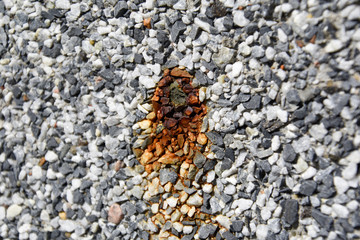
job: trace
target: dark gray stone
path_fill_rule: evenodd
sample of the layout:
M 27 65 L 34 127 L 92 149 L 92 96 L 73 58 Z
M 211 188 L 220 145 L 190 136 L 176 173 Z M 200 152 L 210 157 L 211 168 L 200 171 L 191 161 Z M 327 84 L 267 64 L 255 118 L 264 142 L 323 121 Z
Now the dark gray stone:
M 307 196 L 311 196 L 315 191 L 317 187 L 317 183 L 315 181 L 309 180 L 310 181 L 306 181 L 301 184 L 300 189 L 300 193 Z
M 204 164 L 206 162 L 206 158 L 201 152 L 197 151 L 196 150 L 195 155 L 193 160 L 196 167 L 201 168 Z
M 191 28 L 191 30 L 189 34 L 189 37 L 193 40 L 194 40 L 199 36 L 201 31 L 199 27 L 197 25 L 193 24 Z
M 351 233 L 354 232 L 354 228 L 349 224 L 348 219 L 340 218 L 342 219 L 338 219 L 336 223 L 340 225 L 347 233 Z M 335 228 L 336 230 L 336 227 Z
M 209 81 L 209 79 L 202 71 L 198 71 L 195 73 L 195 77 L 199 85 L 200 86 L 207 85 Z
M 162 65 L 163 64 L 165 63 L 166 59 L 165 55 L 162 53 L 157 52 L 156 54 L 155 52 L 154 58 L 154 62 Z
M 80 205 L 84 203 L 84 197 L 82 193 L 81 194 L 79 190 L 75 190 L 73 193 L 73 202 L 76 204 L 80 204 Z
M 66 80 L 67 81 L 72 85 L 76 84 L 77 83 L 77 79 L 74 75 L 70 74 L 66 74 L 64 77 Z
M 224 239 L 229 240 L 237 240 L 238 238 L 233 235 L 230 231 L 227 231 L 223 233 L 222 236 Z
M 175 22 L 171 29 L 171 38 L 172 42 L 177 42 L 178 39 L 180 34 L 182 34 L 186 29 L 186 25 L 180 20 Z
M 224 149 L 217 146 L 217 145 L 213 145 L 211 146 L 211 150 L 214 154 L 215 153 L 216 158 L 220 160 L 221 160 L 225 157 L 225 153 Z
M 225 18 L 224 16 L 223 25 L 223 26 L 229 30 L 232 29 L 233 25 L 233 19 L 230 17 L 226 16 Z
M 35 19 L 31 21 L 29 25 L 29 30 L 32 31 L 36 31 L 38 29 L 43 27 L 43 22 L 39 19 Z
M 112 70 L 108 69 L 103 69 L 103 70 L 99 72 L 99 75 L 103 78 L 109 81 L 113 81 L 112 80 L 115 76 L 114 72 Z
M 128 216 L 132 216 L 136 214 L 136 206 L 130 202 L 128 202 L 124 203 L 121 207 L 123 208 L 121 209 L 125 209 L 127 217 Z
M 144 31 L 138 28 L 135 28 L 134 30 L 134 34 L 133 38 L 136 40 L 137 40 L 138 43 L 141 43 L 145 36 L 144 32 L 142 32 Z
M 214 169 L 215 165 L 216 165 L 217 161 L 213 160 L 208 160 L 207 162 L 206 160 L 206 164 L 205 162 L 203 169 L 204 167 L 204 172 L 206 172 Z
M 140 200 L 139 199 L 136 203 L 136 211 L 139 213 L 144 213 L 147 209 L 148 211 L 148 208 L 145 202 L 144 202 Z
M 34 125 L 32 125 L 31 128 L 32 132 L 34 136 L 34 137 L 38 137 L 39 136 L 41 131 L 40 128 Z
M 251 97 L 250 94 L 245 94 L 241 93 L 239 94 L 238 94 L 236 99 L 235 99 L 233 103 L 233 107 L 237 107 L 240 103 L 243 103 L 249 101 Z
M 360 226 L 360 212 L 358 211 L 356 211 L 351 217 L 352 228 L 353 227 L 358 229 Z
M 70 37 L 77 36 L 77 37 L 81 35 L 82 33 L 81 29 L 77 27 L 71 27 L 67 32 L 68 36 Z
M 318 197 L 323 198 L 329 198 L 335 195 L 336 192 L 334 188 L 332 187 L 330 187 L 323 185 L 319 186 L 318 188 L 319 194 L 318 192 Z
M 229 159 L 233 162 L 235 161 L 235 157 L 234 150 L 231 148 L 226 148 L 225 151 L 225 159 Z
M 67 163 L 64 163 L 59 169 L 60 173 L 63 173 L 61 174 L 66 175 L 72 172 L 73 172 L 73 168 Z
M 299 216 L 298 214 L 299 204 L 296 200 L 292 199 L 288 199 L 290 200 L 286 200 L 284 207 L 284 218 L 285 222 L 291 225 L 297 224 Z
M 0 45 L 1 43 L 3 47 L 6 47 L 8 43 L 7 44 L 8 38 L 7 33 L 5 31 L 1 26 L 0 29 Z
M 160 43 L 165 47 L 167 47 L 170 43 L 168 33 L 167 33 L 164 31 L 159 30 L 157 33 L 156 37 L 159 42 Z
M 161 185 L 163 185 L 169 182 L 175 184 L 178 177 L 177 173 L 171 168 L 165 168 L 160 170 L 160 181 Z
M 55 43 L 53 47 L 51 48 L 47 48 L 49 47 L 44 46 L 42 50 L 44 55 L 48 57 L 55 58 L 62 54 L 61 53 L 62 45 L 59 43 Z
M 326 129 L 335 128 L 337 129 L 343 126 L 343 121 L 341 117 L 331 117 L 329 118 L 325 118 L 321 120 L 323 121 L 321 121 Z
M 134 56 L 134 62 L 138 64 L 142 64 L 144 62 L 144 58 L 143 58 L 142 54 L 140 54 L 136 53 Z
M 71 218 L 75 215 L 75 211 L 73 209 L 69 208 L 67 208 L 66 213 L 66 217 L 69 219 L 73 219 Z
M 288 91 L 286 95 L 286 100 L 291 104 L 293 104 L 298 105 L 301 101 L 300 97 L 297 90 L 293 89 L 293 90 Z
M 311 215 L 319 224 L 322 227 L 329 231 L 331 228 L 333 224 L 333 220 L 332 217 L 329 216 L 324 214 L 321 212 L 315 209 L 312 209 Z
M 283 159 L 287 162 L 294 162 L 294 161 L 296 158 L 296 151 L 295 153 L 293 146 L 291 144 L 287 144 L 284 146 L 283 153 Z
M 217 226 L 210 224 L 205 224 L 201 226 L 198 233 L 199 234 L 199 238 L 202 239 L 206 239 L 210 236 L 212 236 L 215 232 L 217 228 Z
M 123 17 L 124 15 L 127 11 L 128 10 L 128 6 L 126 1 L 120 1 L 115 5 L 114 12 L 114 17 L 116 18 Z
M 20 98 L 22 94 L 22 92 L 20 88 L 16 86 L 12 89 L 13 95 L 15 98 Z
M 226 158 L 223 160 L 222 159 L 221 166 L 221 170 L 226 170 L 231 168 L 233 163 L 230 159 Z
M 56 138 L 52 137 L 47 141 L 47 146 L 49 149 L 53 149 L 58 147 L 59 145 L 55 139 Z
M 298 110 L 294 111 L 293 116 L 298 119 L 304 119 L 306 117 L 307 113 L 307 111 L 306 106 L 301 107 L 303 108 L 297 109 Z
M 232 221 L 232 223 L 230 227 L 230 230 L 234 232 L 241 232 L 242 229 L 244 224 L 243 222 L 239 220 L 234 220 L 236 221 Z
M 216 145 L 220 147 L 224 147 L 224 142 L 222 137 L 219 133 L 212 131 L 211 132 L 207 132 L 206 135 L 211 142 Z
M 254 95 L 256 96 L 252 96 L 250 100 L 247 102 L 243 103 L 243 105 L 246 109 L 250 110 L 259 109 L 261 104 L 261 96 L 259 95 Z
M 76 178 L 80 178 L 84 177 L 87 173 L 86 169 L 82 167 L 78 166 L 73 173 L 73 176 Z
M 204 169 L 201 168 L 196 174 L 195 177 L 195 181 L 198 182 L 200 181 L 200 179 L 202 176 L 204 172 Z
M 5 13 L 5 5 L 3 1 L 0 1 L 0 13 Z
M 98 217 L 97 216 L 92 214 L 92 215 L 87 216 L 86 219 L 91 223 L 92 223 L 98 220 Z

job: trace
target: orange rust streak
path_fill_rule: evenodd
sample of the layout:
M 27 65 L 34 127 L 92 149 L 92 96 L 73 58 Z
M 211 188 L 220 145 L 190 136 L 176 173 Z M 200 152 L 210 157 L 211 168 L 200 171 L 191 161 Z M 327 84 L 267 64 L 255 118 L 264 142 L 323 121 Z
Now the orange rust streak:
M 152 123 L 151 134 L 152 141 L 147 142 L 150 145 L 143 147 L 144 152 L 140 151 L 142 154 L 139 158 L 141 164 L 145 166 L 145 172 L 150 173 L 170 166 L 177 171 L 178 179 L 185 185 L 186 180 L 192 182 L 198 169 L 193 163 L 194 152 L 200 151 L 203 154 L 206 144 L 209 144 L 204 133 L 200 132 L 203 117 L 207 114 L 207 108 L 205 103 L 200 102 L 199 97 L 199 89 L 193 87 L 191 84 L 193 77 L 185 70 L 177 68 L 165 69 L 163 77 L 158 83 L 153 96 L 151 100 L 155 117 L 151 119 Z M 201 212 L 200 207 L 195 207 L 195 214 L 191 217 L 186 215 L 181 217 L 181 219 L 195 220 L 201 222 L 210 221 L 211 216 Z M 174 193 L 181 193 L 172 184 L 170 191 Z M 161 214 L 165 218 L 164 211 L 159 209 L 159 212 L 152 217 L 154 221 L 157 214 Z M 175 208 L 180 211 L 181 204 L 186 204 L 186 200 Z M 164 200 L 160 197 L 160 205 L 162 205 Z M 201 146 L 198 142 L 205 144 Z M 164 224 L 159 222 L 160 226 Z

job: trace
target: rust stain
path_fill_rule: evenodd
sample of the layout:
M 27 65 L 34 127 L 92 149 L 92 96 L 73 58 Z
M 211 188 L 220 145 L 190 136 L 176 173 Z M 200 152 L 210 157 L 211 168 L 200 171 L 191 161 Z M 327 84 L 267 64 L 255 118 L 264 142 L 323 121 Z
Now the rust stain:
M 209 151 L 211 142 L 207 139 L 206 134 L 201 133 L 201 127 L 203 123 L 203 119 L 207 113 L 206 103 L 199 100 L 199 89 L 192 86 L 192 81 L 193 77 L 185 70 L 178 68 L 172 69 L 166 69 L 162 78 L 158 83 L 153 96 L 151 100 L 153 111 L 147 115 L 147 120 L 152 121 L 148 124 L 138 122 L 139 126 L 142 130 L 142 137 L 147 136 L 145 140 L 133 148 L 134 153 L 141 164 L 144 166 L 147 173 L 157 172 L 164 168 L 171 169 L 177 173 L 178 177 L 176 184 L 169 182 L 161 186 L 158 178 L 154 178 L 148 181 L 145 195 L 156 196 L 160 196 L 156 202 L 149 201 L 150 205 L 158 204 L 158 210 L 154 213 L 150 211 L 150 219 L 160 230 L 168 220 L 172 222 L 195 221 L 199 228 L 201 224 L 210 223 L 217 225 L 212 219 L 214 216 L 201 212 L 201 206 L 193 206 L 188 204 L 189 194 L 175 186 L 180 183 L 186 188 L 193 188 L 192 182 L 194 181 L 196 174 L 199 170 L 193 162 L 196 151 L 202 153 L 205 157 Z M 167 200 L 162 198 L 163 194 L 169 194 L 178 198 L 176 205 L 169 212 Z M 167 239 L 167 237 L 173 235 L 170 230 L 164 232 L 159 230 L 158 235 L 159 239 Z

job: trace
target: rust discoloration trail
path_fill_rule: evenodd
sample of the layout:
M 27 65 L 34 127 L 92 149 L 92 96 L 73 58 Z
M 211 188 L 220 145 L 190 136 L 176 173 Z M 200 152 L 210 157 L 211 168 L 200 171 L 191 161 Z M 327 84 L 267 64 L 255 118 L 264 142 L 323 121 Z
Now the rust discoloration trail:
M 201 212 L 201 208 L 203 199 L 194 181 L 201 165 L 194 163 L 194 158 L 206 160 L 206 156 L 209 152 L 211 142 L 207 138 L 206 134 L 201 132 L 204 117 L 207 113 L 206 103 L 199 101 L 199 89 L 192 86 L 192 76 L 185 70 L 178 68 L 165 70 L 162 78 L 158 83 L 151 101 L 153 110 L 146 118 L 138 123 L 143 141 L 133 148 L 134 153 L 149 175 L 155 172 L 160 172 L 164 169 L 176 173 L 177 177 L 174 182 L 161 183 L 161 175 L 150 179 L 145 189 L 144 199 L 149 201 L 151 207 L 150 218 L 152 222 L 158 229 L 153 239 L 166 239 L 172 235 L 171 230 L 162 230 L 164 225 L 170 220 L 172 224 L 187 221 L 193 221 L 199 228 L 201 224 L 212 223 L 212 215 Z M 177 237 L 181 238 L 184 234 L 180 232 Z

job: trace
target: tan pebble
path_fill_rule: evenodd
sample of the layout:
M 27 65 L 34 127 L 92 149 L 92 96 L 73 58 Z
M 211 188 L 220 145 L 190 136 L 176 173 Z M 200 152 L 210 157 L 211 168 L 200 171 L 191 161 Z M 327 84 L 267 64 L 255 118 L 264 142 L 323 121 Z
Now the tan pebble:
M 196 208 L 194 206 L 192 207 L 191 208 L 188 212 L 188 216 L 190 217 L 194 216 Z
M 181 168 L 186 169 L 188 169 L 190 165 L 189 163 L 185 162 L 183 162 L 181 166 Z
M 70 238 L 71 237 L 71 233 L 70 232 L 66 232 L 65 235 L 66 238 Z
M 184 145 L 184 146 L 183 150 L 185 155 L 189 153 L 189 144 L 187 140 Z
M 179 220 L 181 216 L 181 212 L 177 209 L 172 213 L 171 217 L 171 221 L 174 222 L 178 221 Z
M 177 137 L 178 144 L 180 147 L 181 149 L 184 145 L 184 135 L 183 134 L 179 134 Z
M 159 235 L 159 239 L 162 240 L 168 239 L 170 235 L 171 234 L 167 231 L 163 232 L 162 231 Z
M 155 112 L 151 112 L 145 117 L 149 120 L 153 120 L 157 117 L 156 116 Z
M 149 174 L 152 172 L 153 168 L 154 167 L 150 164 L 149 164 L 145 166 L 145 171 Z
M 205 100 L 206 94 L 206 88 L 205 87 L 201 87 L 199 91 L 199 98 L 200 102 L 203 102 Z
M 200 133 L 197 137 L 197 142 L 202 145 L 205 145 L 207 142 L 207 138 L 205 134 L 204 133 Z
M 183 228 L 183 224 L 179 222 L 175 222 L 174 224 L 173 222 L 173 226 L 177 231 L 178 232 L 182 232 Z
M 170 182 L 169 182 L 164 186 L 164 190 L 167 192 L 170 192 L 172 187 L 172 183 Z
M 146 119 L 147 120 L 144 120 L 140 122 L 138 122 L 138 124 L 140 128 L 145 130 L 146 129 L 150 128 L 150 127 L 152 123 L 150 120 Z
M 188 193 L 184 192 L 186 191 L 181 191 L 179 195 L 180 195 L 180 200 L 183 204 L 187 199 L 188 197 Z
M 150 192 L 151 196 L 154 196 L 158 194 L 159 192 L 159 185 L 160 183 L 159 178 L 154 178 L 151 183 L 150 183 L 148 187 L 148 191 Z
M 61 220 L 66 220 L 67 219 L 66 214 L 66 213 L 62 211 L 63 212 L 59 212 L 59 216 Z
M 158 161 L 159 162 L 165 164 L 174 164 L 180 161 L 180 158 L 173 153 L 167 153 L 161 157 Z
M 161 223 L 162 226 L 165 222 L 164 216 L 161 214 L 159 213 L 154 216 L 155 220 L 155 222 L 157 222 Z
M 159 171 L 161 167 L 161 164 L 158 162 L 154 162 L 153 165 L 153 170 L 155 171 Z
M 203 203 L 203 199 L 198 193 L 194 193 L 196 194 L 191 195 L 187 201 L 187 204 L 190 205 L 200 207 Z
M 115 224 L 119 224 L 123 218 L 124 216 L 123 212 L 120 205 L 116 203 L 114 203 L 114 204 L 110 206 L 110 208 L 108 212 L 108 221 Z
M 164 153 L 164 149 L 160 142 L 157 142 L 155 145 L 156 149 L 155 152 L 155 156 L 160 156 Z
M 190 208 L 188 205 L 185 204 L 181 206 L 180 210 L 183 215 L 187 214 L 189 212 Z
M 182 178 L 186 178 L 188 174 L 188 171 L 186 169 L 182 168 L 180 168 L 180 175 Z
M 153 153 L 148 150 L 146 150 L 142 155 L 140 159 L 140 162 L 144 165 L 152 159 L 154 155 L 153 154 Z
M 196 139 L 196 137 L 194 133 L 190 132 L 188 132 L 188 137 L 191 142 L 194 142 Z

